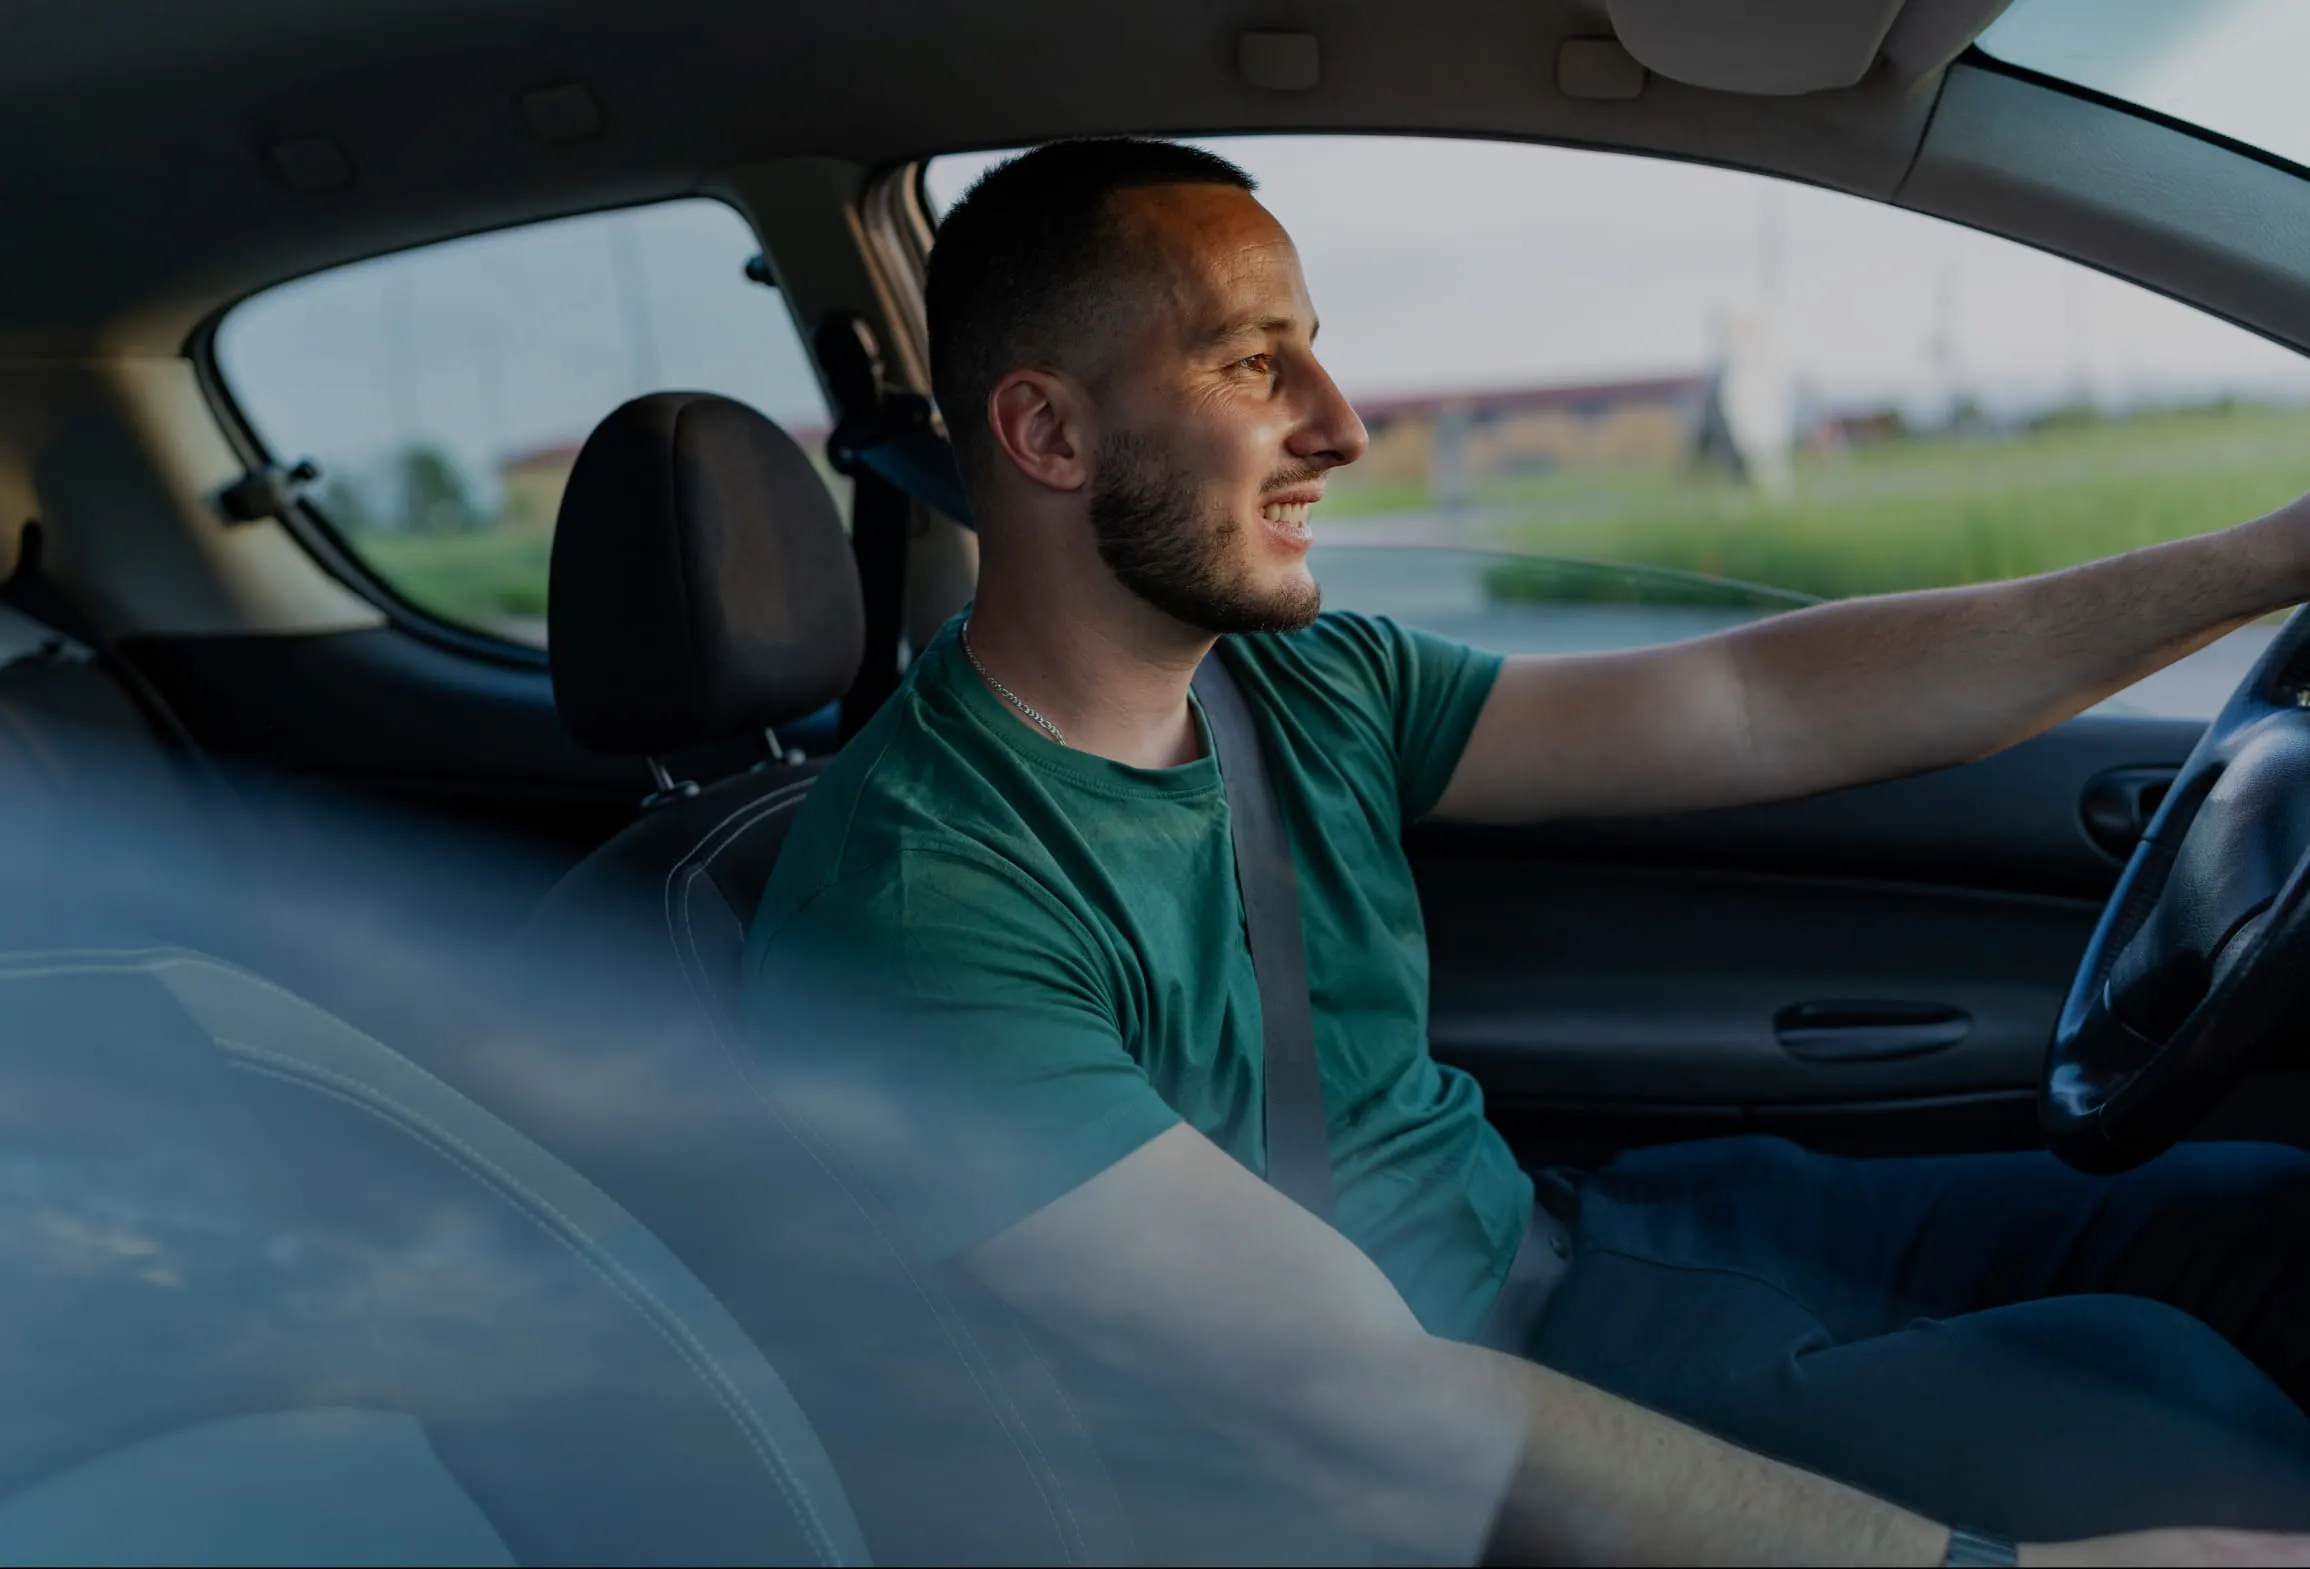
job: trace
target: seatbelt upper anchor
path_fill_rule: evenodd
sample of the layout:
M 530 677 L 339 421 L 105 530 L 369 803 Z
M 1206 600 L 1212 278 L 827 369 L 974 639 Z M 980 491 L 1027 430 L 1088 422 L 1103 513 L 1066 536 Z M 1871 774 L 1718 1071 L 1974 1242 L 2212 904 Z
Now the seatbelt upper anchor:
M 323 478 L 323 469 L 309 456 L 288 467 L 266 463 L 253 468 L 213 496 L 213 506 L 228 523 L 248 523 L 270 518 L 286 519 L 306 492 Z
M 931 399 L 889 383 L 873 328 L 854 311 L 829 312 L 813 335 L 813 351 L 837 407 L 838 420 L 826 443 L 827 460 L 836 471 L 852 478 L 868 473 L 965 527 L 972 526 L 967 493 L 947 439 L 940 429 Z

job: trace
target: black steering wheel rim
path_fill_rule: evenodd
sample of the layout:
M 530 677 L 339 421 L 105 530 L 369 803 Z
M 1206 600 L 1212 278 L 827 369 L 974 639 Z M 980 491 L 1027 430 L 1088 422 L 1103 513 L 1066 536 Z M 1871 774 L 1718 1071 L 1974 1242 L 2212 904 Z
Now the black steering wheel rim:
M 2102 1173 L 2126 1170 L 2161 1153 L 2195 1126 L 2267 1052 L 2310 1018 L 2310 607 L 2296 611 L 2207 728 L 2136 847 L 2091 937 L 2050 1042 L 2039 1094 L 2040 1120 L 2050 1149 L 2073 1167 Z

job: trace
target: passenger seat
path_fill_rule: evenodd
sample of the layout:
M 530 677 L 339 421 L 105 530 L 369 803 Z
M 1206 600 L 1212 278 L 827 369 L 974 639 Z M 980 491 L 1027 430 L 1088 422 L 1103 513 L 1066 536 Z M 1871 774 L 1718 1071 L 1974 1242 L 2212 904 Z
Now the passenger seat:
M 834 1460 L 874 1557 L 893 1562 L 1081 1564 L 1130 1560 L 1132 1536 L 1101 1455 L 1022 1323 L 967 1276 L 907 1256 L 869 1193 L 769 1093 L 737 1014 L 743 934 L 818 764 L 767 761 L 755 771 L 701 786 L 664 786 L 638 820 L 572 871 L 534 912 L 526 933 L 535 1006 L 484 1043 L 431 1052 L 436 1070 L 580 1169 L 676 1251 L 771 1357 Z M 859 660 L 864 616 L 847 539 L 825 486 L 798 446 L 768 419 L 724 397 L 667 392 L 621 406 L 591 435 L 571 475 L 554 544 L 548 619 L 557 704 L 573 736 L 591 748 L 647 758 L 744 737 L 807 715 L 846 691 Z
M 106 950 L 0 955 L 0 1088 L 11 1152 L 0 1173 L 0 1288 L 10 1307 L 0 1367 L 0 1562 L 867 1562 L 867 1551 L 827 1457 L 777 1374 L 712 1293 L 626 1210 L 530 1141 L 402 1056 L 251 974 L 189 952 Z
M 553 546 L 548 600 L 549 644 L 557 709 L 571 735 L 590 750 L 647 758 L 661 785 L 636 822 L 578 866 L 547 899 L 541 916 L 611 900 L 636 883 L 661 887 L 664 934 L 694 968 L 703 1001 L 718 1011 L 732 1010 L 742 937 L 816 764 L 785 758 L 774 729 L 818 711 L 847 691 L 861 659 L 865 616 L 847 539 L 827 489 L 799 446 L 766 417 L 731 399 L 703 393 L 660 393 L 630 401 L 605 418 L 585 443 L 567 484 Z M 670 778 L 656 758 L 759 735 L 766 757 L 757 770 L 705 786 Z

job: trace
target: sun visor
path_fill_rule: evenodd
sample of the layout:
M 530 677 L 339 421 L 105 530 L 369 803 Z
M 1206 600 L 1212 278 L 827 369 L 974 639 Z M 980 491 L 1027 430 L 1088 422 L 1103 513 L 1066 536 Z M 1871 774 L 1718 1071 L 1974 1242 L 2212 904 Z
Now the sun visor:
M 1758 95 L 1785 96 L 1854 86 L 1884 56 L 1901 79 L 1917 79 L 1945 66 L 2004 9 L 2009 0 L 1805 0 L 1607 0 L 1607 13 L 1620 42 L 1639 63 L 1663 78 L 1713 90 Z

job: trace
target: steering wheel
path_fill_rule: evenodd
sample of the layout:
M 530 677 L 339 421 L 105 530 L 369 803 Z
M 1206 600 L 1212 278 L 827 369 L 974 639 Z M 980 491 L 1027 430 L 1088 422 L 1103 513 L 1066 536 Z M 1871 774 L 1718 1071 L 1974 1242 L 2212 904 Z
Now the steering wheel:
M 2302 1035 L 2310 997 L 2310 606 L 2293 614 L 2192 751 L 2135 850 L 2094 931 L 2056 1026 L 2038 1096 L 2041 1122 L 2052 1151 L 2077 1169 L 2105 1173 L 2126 1170 L 2167 1149 L 2211 1109 L 2271 1046 Z

